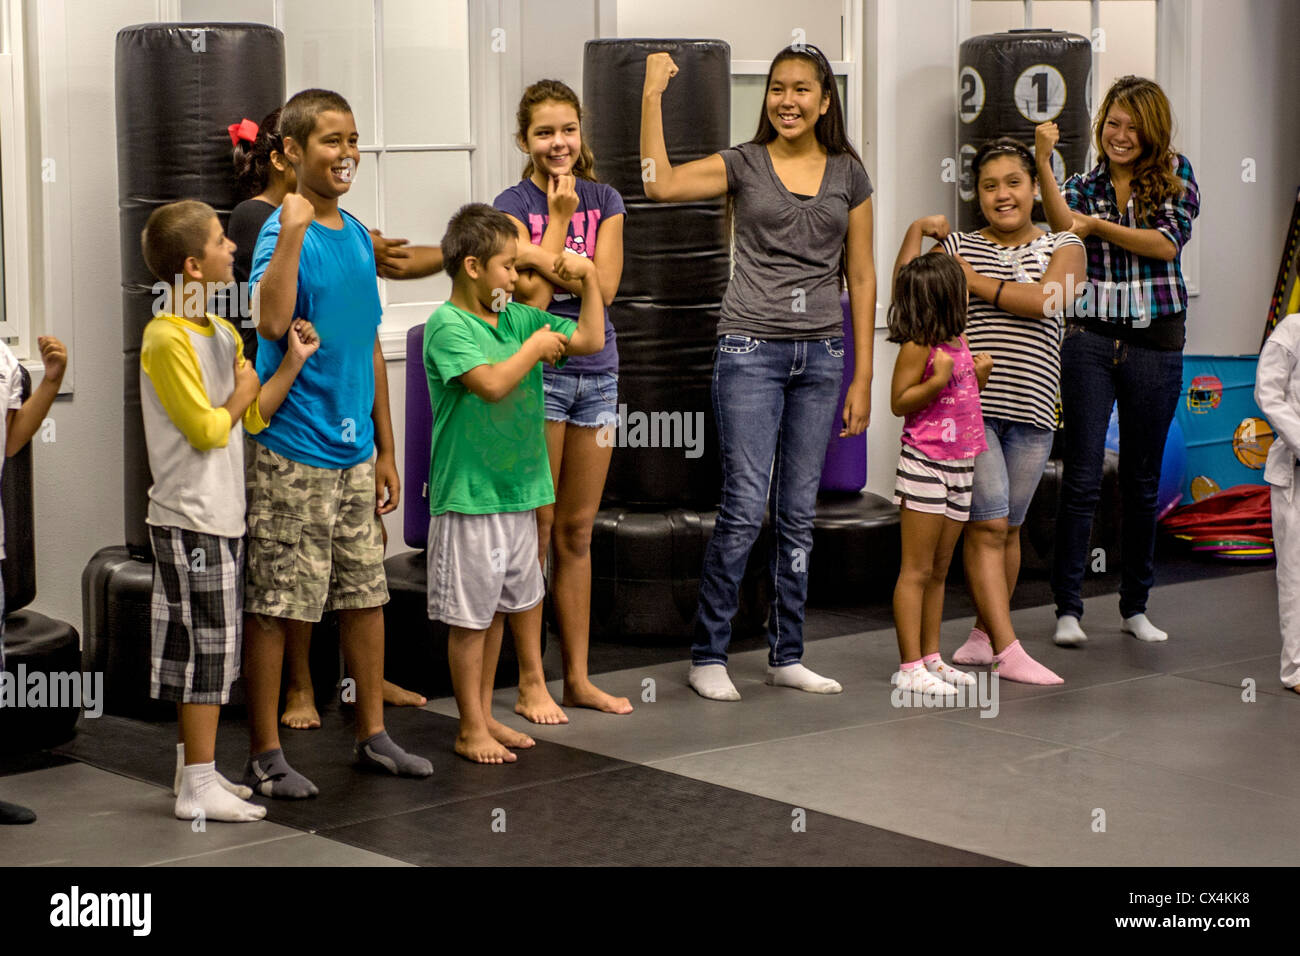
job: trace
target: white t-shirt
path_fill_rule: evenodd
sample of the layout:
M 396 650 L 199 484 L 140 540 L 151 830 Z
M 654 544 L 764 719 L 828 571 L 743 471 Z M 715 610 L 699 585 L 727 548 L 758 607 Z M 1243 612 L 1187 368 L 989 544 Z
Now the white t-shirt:
M 11 350 L 4 342 L 0 340 L 0 402 L 3 402 L 3 414 L 0 414 L 0 478 L 3 474 L 4 458 L 3 450 L 7 443 L 8 415 L 10 411 L 19 409 L 22 404 L 22 376 L 18 361 Z M 0 559 L 5 559 L 3 505 L 0 501 Z

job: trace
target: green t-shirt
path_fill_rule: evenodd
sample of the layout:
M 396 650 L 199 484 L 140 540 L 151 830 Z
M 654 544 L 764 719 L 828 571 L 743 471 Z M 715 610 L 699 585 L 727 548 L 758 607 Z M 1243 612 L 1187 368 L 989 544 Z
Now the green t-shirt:
M 433 415 L 429 493 L 431 513 L 489 514 L 528 511 L 555 501 L 544 430 L 543 375 L 538 362 L 510 393 L 494 404 L 483 400 L 463 385 L 458 376 L 478 366 L 510 359 L 533 333 L 549 323 L 553 330 L 572 337 L 576 322 L 514 301 L 497 315 L 498 327 L 445 301 L 426 322 L 423 353 Z

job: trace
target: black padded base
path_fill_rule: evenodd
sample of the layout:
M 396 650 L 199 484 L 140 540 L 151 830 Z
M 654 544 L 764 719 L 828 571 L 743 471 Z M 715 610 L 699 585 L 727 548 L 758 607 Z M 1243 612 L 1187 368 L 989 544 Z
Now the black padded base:
M 1050 572 L 1053 560 L 1055 532 L 1064 465 L 1060 458 L 1052 457 L 1048 462 L 1021 529 L 1021 571 Z M 1110 563 L 1117 567 L 1121 538 L 1121 506 L 1122 496 L 1119 485 L 1119 455 L 1108 448 L 1105 452 L 1100 500 L 1094 517 L 1089 548 L 1091 555 L 1101 548 Z
M 109 547 L 96 552 L 82 573 L 83 622 L 86 630 L 82 661 L 83 669 L 104 673 L 104 713 L 152 721 L 174 720 L 176 713 L 174 703 L 150 698 L 151 603 L 153 564 L 134 559 L 125 547 Z M 336 693 L 340 675 L 338 623 L 334 615 L 329 614 L 313 628 L 309 660 L 316 699 L 319 703 Z M 230 705 L 239 709 L 245 705 L 244 683 L 241 677 L 232 687 Z
M 93 677 L 73 676 L 82 670 L 78 631 L 71 625 L 25 609 L 8 615 L 5 620 L 5 681 L 14 697 L 0 696 L 0 749 L 7 753 L 30 752 L 62 743 L 74 737 L 82 701 L 68 699 L 66 695 L 75 689 L 77 697 L 89 692 L 93 699 L 85 702 L 89 708 L 95 703 Z
M 808 603 L 817 606 L 860 604 L 887 598 L 896 583 L 901 559 L 900 524 L 897 505 L 875 494 L 822 492 L 818 498 L 813 535 L 814 545 L 809 567 Z
M 692 638 L 704 558 L 718 512 L 672 509 L 659 512 L 642 512 L 606 507 L 596 514 L 591 545 L 592 567 L 591 635 L 608 640 L 660 639 L 677 642 Z M 771 536 L 766 523 L 751 551 L 741 588 L 739 609 L 732 625 L 733 636 L 744 637 L 759 633 L 765 628 L 771 591 L 767 575 Z
M 447 654 L 448 630 L 447 624 L 428 620 L 427 563 L 424 551 L 411 551 L 389 557 L 385 562 L 390 599 L 384 608 L 385 628 L 385 677 L 393 683 L 431 698 L 451 695 L 453 691 Z M 518 663 L 512 634 L 507 623 L 496 675 L 496 687 L 508 687 L 518 684 Z M 542 649 L 546 647 L 546 634 L 543 628 Z

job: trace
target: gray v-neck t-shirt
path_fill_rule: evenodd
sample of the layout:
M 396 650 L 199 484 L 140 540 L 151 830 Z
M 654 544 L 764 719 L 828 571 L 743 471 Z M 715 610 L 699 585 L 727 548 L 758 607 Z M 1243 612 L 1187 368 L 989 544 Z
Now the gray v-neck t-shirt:
M 765 145 L 746 143 L 721 151 L 728 178 L 728 191 L 734 200 L 734 270 L 722 303 L 717 335 L 735 334 L 764 339 L 820 339 L 842 335 L 839 265 L 847 233 L 849 212 L 871 196 L 873 189 L 863 165 L 848 154 L 829 155 L 818 194 L 809 200 L 799 199 L 780 182 Z

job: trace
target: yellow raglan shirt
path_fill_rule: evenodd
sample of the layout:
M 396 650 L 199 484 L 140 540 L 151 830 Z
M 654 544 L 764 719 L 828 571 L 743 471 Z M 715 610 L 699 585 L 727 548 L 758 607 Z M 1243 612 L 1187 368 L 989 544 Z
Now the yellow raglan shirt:
M 144 329 L 141 351 L 141 396 L 146 442 L 153 479 L 146 521 L 151 525 L 176 527 L 227 537 L 241 537 L 245 530 L 243 432 L 256 433 L 266 427 L 256 399 L 235 426 L 223 406 L 234 390 L 235 362 L 244 363 L 241 337 L 228 321 L 208 313 L 207 327 L 173 314 L 157 315 Z

